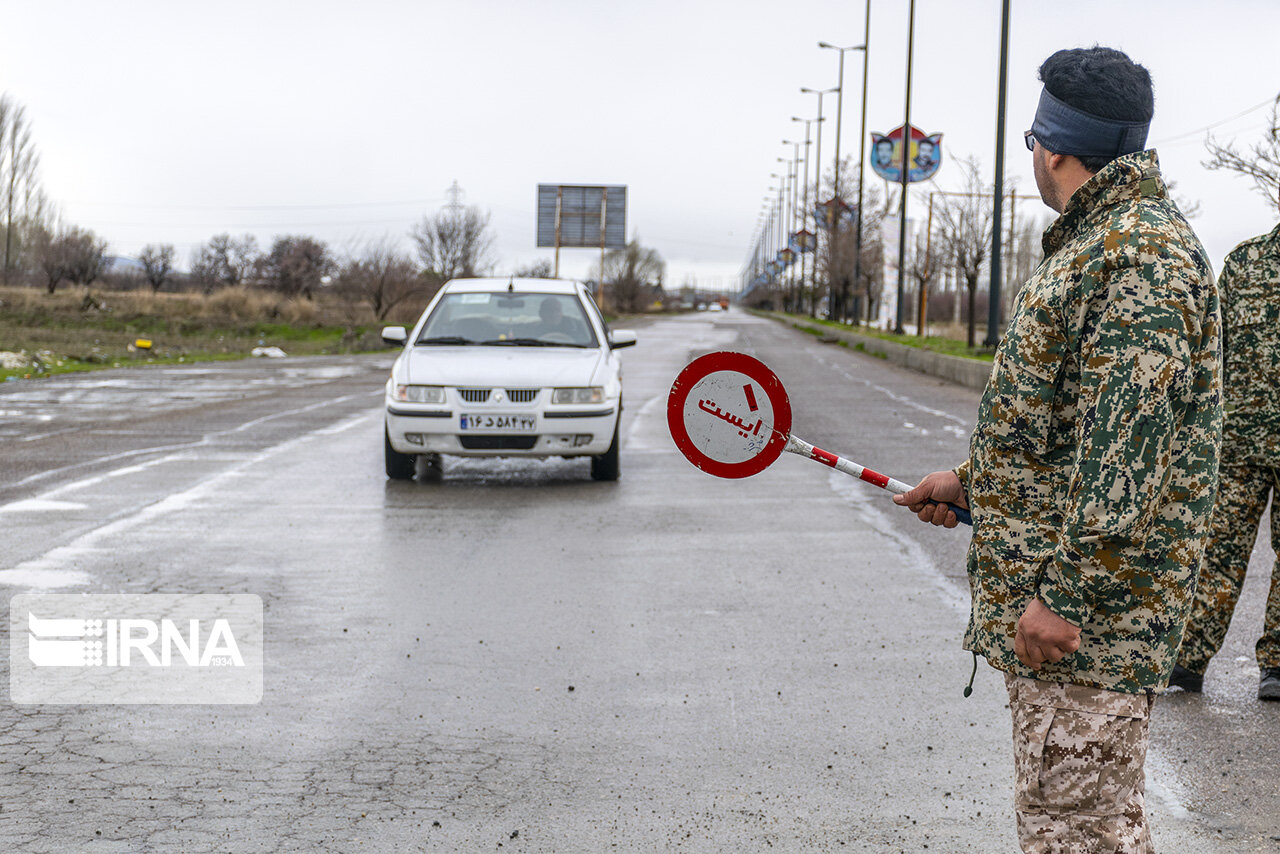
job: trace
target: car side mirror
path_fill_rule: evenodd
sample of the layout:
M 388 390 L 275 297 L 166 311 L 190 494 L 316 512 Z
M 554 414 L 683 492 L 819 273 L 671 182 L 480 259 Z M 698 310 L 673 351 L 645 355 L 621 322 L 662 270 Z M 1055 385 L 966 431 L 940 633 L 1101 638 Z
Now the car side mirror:
M 630 330 L 617 330 L 609 332 L 609 341 L 610 349 L 614 350 L 623 348 L 633 346 L 637 343 L 637 336 L 635 332 Z
M 382 341 L 388 345 L 403 346 L 407 339 L 407 333 L 405 328 L 401 326 L 389 326 L 383 328 L 381 334 Z

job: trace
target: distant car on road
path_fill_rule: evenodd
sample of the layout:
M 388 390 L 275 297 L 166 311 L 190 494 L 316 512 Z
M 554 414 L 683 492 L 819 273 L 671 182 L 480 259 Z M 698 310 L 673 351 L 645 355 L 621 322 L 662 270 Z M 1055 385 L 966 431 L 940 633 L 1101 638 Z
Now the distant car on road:
M 383 328 L 382 340 L 405 347 L 395 362 L 385 392 L 385 468 L 388 479 L 411 480 L 420 458 L 429 470 L 441 470 L 441 455 L 535 457 L 590 457 L 593 480 L 616 481 L 620 472 L 618 428 L 622 403 L 622 371 L 616 350 L 636 344 L 635 332 L 609 329 L 583 283 L 554 279 L 474 278 L 452 280 L 444 285 L 410 332 L 397 326 Z

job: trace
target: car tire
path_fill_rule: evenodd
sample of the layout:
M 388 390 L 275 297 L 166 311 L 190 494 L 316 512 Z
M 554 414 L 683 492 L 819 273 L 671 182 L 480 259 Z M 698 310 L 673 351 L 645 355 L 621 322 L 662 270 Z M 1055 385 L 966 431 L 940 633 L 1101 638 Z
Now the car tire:
M 619 414 L 618 424 L 616 422 L 611 447 L 603 454 L 591 457 L 591 476 L 594 481 L 618 481 L 620 474 L 620 459 L 619 424 L 621 419 Z
M 391 444 L 388 434 L 384 428 L 384 448 L 385 470 L 387 478 L 394 480 L 411 480 L 415 474 L 416 462 L 416 456 L 395 451 Z

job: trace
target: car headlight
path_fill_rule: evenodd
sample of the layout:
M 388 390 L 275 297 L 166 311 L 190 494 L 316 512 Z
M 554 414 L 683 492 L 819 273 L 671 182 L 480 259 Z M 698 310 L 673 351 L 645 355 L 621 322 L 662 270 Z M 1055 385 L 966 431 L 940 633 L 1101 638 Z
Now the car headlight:
M 588 387 L 584 388 L 553 388 L 552 404 L 571 404 L 600 403 L 604 401 L 604 389 L 600 387 Z
M 438 386 L 410 385 L 406 384 L 396 384 L 393 388 L 392 398 L 397 401 L 419 403 L 436 404 L 445 403 L 444 387 Z

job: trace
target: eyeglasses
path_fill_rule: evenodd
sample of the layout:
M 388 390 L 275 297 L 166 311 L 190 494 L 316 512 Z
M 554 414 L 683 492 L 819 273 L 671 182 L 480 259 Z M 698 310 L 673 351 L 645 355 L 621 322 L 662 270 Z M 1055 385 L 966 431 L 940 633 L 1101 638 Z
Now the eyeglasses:
M 1024 140 L 1028 150 L 1034 152 L 1036 140 L 1031 129 L 1024 132 Z

